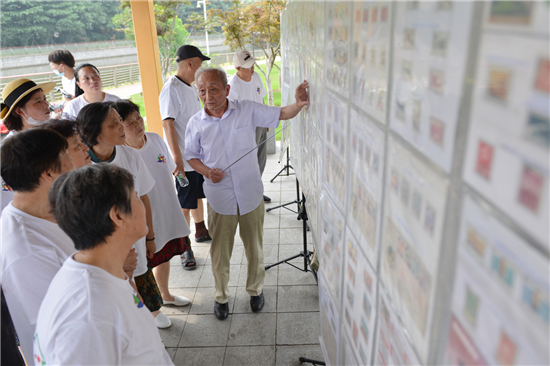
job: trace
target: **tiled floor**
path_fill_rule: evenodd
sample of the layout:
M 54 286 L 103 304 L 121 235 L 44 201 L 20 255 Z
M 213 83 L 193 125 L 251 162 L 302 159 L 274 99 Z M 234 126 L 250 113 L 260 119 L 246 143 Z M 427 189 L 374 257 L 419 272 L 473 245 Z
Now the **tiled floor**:
M 162 310 L 172 321 L 172 326 L 164 330 L 159 330 L 165 345 L 176 365 L 199 365 L 203 366 L 226 365 L 300 365 L 299 357 L 303 356 L 311 359 L 324 360 L 319 343 L 319 307 L 317 286 L 312 274 L 302 272 L 286 264 L 279 265 L 266 271 L 264 291 L 265 299 L 264 310 L 252 314 L 249 303 L 250 298 L 245 289 L 247 262 L 242 243 L 237 233 L 231 262 L 230 281 L 231 296 L 229 302 L 230 316 L 224 321 L 217 320 L 213 314 L 214 301 L 213 278 L 209 253 L 209 243 L 192 243 L 197 263 L 197 270 L 183 271 L 178 256 L 171 261 L 170 288 L 173 294 L 186 296 L 193 303 L 184 307 L 163 306 Z M 265 214 L 264 233 L 264 260 L 267 265 L 297 254 L 303 249 L 302 222 L 297 220 L 297 215 L 285 209 L 277 209 Z M 265 192 L 273 200 L 266 208 L 296 199 L 295 175 L 278 177 L 273 183 L 268 182 L 281 168 L 277 154 L 268 155 L 267 165 L 263 175 Z M 303 269 L 303 258 L 296 258 L 292 263 Z M 308 233 L 308 249 L 313 250 L 312 238 Z M 296 204 L 289 207 L 295 210 Z

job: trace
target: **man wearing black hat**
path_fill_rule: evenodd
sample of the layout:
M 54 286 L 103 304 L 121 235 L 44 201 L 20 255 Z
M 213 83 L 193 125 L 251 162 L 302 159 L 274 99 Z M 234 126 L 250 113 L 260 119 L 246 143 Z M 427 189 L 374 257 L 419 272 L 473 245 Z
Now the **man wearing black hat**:
M 185 149 L 185 133 L 189 118 L 199 111 L 201 107 L 195 86 L 191 84 L 195 81 L 195 73 L 201 67 L 203 60 L 211 60 L 203 54 L 197 47 L 190 45 L 185 45 L 177 49 L 176 60 L 178 66 L 177 73 L 170 78 L 164 85 L 159 97 L 159 102 L 166 144 L 170 147 L 176 166 L 172 173 L 177 177 L 181 173 L 190 183 L 183 188 L 176 177 L 176 187 L 181 207 L 189 225 L 192 214 L 196 229 L 195 240 L 201 242 L 211 240 L 204 222 L 204 209 L 202 200 L 205 196 L 202 187 L 204 180 L 203 176 L 195 172 L 187 163 L 183 153 Z M 185 269 L 193 269 L 197 266 L 193 254 L 191 251 L 182 254 L 182 264 Z

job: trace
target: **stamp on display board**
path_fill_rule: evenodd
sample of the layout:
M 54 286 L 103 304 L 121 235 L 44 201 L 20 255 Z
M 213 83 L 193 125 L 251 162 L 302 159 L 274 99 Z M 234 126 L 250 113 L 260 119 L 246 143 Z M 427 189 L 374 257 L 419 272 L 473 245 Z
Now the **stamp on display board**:
M 413 49 L 415 44 L 415 30 L 410 28 L 406 28 L 403 32 L 403 49 Z
M 351 328 L 352 324 L 351 323 L 351 317 L 347 308 L 345 308 L 345 316 L 346 322 L 347 322 L 349 327 Z
M 489 97 L 494 100 L 503 102 L 507 100 L 509 91 L 510 83 L 512 75 L 512 71 L 509 69 L 496 66 L 489 66 L 489 74 L 488 87 L 487 92 Z
M 444 71 L 437 69 L 430 69 L 430 77 L 429 81 L 430 89 L 438 93 L 443 94 L 444 92 L 445 75 Z
M 414 214 L 414 216 L 418 219 L 420 219 L 421 213 L 422 201 L 422 197 L 419 192 L 418 193 L 415 189 L 412 196 L 412 210 Z
M 362 336 L 363 336 L 365 343 L 368 344 L 368 342 L 369 332 L 365 321 L 363 317 L 361 317 L 361 323 L 360 327 Z
M 443 147 L 444 141 L 445 124 L 439 120 L 435 118 L 431 117 L 430 120 L 430 139 L 438 145 L 442 147 Z
M 383 22 L 387 21 L 388 15 L 388 8 L 387 6 L 383 6 L 381 9 L 381 22 Z
M 349 303 L 352 308 L 353 308 L 354 298 L 353 290 L 352 290 L 349 285 L 350 284 L 346 285 L 346 296 Z
M 378 98 L 377 109 L 382 112 L 384 111 L 385 101 L 386 91 L 384 90 L 380 90 L 378 93 Z
M 352 138 L 352 149 L 355 154 L 357 151 L 357 139 L 355 135 Z
M 367 271 L 368 270 L 363 270 L 363 275 L 364 284 L 369 294 L 371 294 L 372 288 L 372 278 Z
M 416 132 L 420 132 L 420 125 L 421 105 L 421 101 L 418 99 L 414 99 L 413 102 L 412 116 L 413 128 Z
M 419 7 L 419 1 L 408 1 L 407 4 L 407 10 L 417 10 Z
M 517 349 L 516 345 L 506 332 L 501 331 L 501 335 L 498 347 L 496 353 L 496 358 L 498 362 L 502 365 L 514 365 L 516 356 Z
M 433 33 L 432 44 L 432 54 L 434 54 L 444 56 L 446 55 L 449 37 L 449 33 L 447 32 L 441 32 L 437 31 Z
M 533 113 L 530 113 L 528 119 L 526 130 L 526 137 L 530 140 L 546 148 L 550 148 L 550 122 L 549 118 L 544 116 Z
M 536 78 L 535 83 L 535 89 L 548 93 L 550 93 L 550 59 L 541 59 L 538 65 Z
M 372 7 L 371 10 L 371 19 L 373 23 L 377 22 L 378 20 L 378 8 L 376 7 Z
M 491 169 L 494 151 L 493 146 L 489 144 L 482 140 L 479 141 L 477 156 L 476 167 L 475 169 L 478 174 L 487 180 L 490 180 Z
M 468 285 L 466 288 L 466 296 L 464 308 L 464 315 L 470 322 L 474 327 L 476 324 L 477 314 L 479 302 L 479 298 L 472 291 Z
M 355 343 L 355 346 L 357 346 L 358 334 L 358 329 L 355 321 L 353 321 L 353 327 L 352 331 L 353 339 Z
M 518 200 L 520 204 L 535 213 L 537 213 L 544 183 L 544 178 L 542 174 L 536 169 L 529 165 L 525 165 L 524 168 L 520 184 L 520 189 L 518 197 Z
M 396 195 L 398 194 L 398 174 L 396 170 L 394 169 L 392 169 L 391 174 L 391 185 Z
M 430 204 L 426 204 L 425 215 L 425 219 L 424 226 L 426 230 L 431 234 L 432 236 L 435 228 L 435 224 L 436 216 L 435 210 Z
M 385 67 L 386 63 L 386 51 L 384 46 L 382 46 L 380 50 L 380 65 L 383 69 Z
M 362 304 L 363 310 L 368 320 L 369 319 L 370 319 L 372 308 L 371 304 L 366 295 L 364 293 L 363 298 L 363 302 Z
M 376 64 L 376 51 L 374 47 L 373 46 L 370 50 L 370 64 L 373 66 L 377 65 Z
M 453 5 L 453 1 L 437 1 L 436 4 L 436 10 L 439 11 L 451 10 Z
M 348 253 L 350 258 L 351 258 L 354 265 L 356 264 L 357 256 L 356 250 L 354 246 L 351 241 L 348 241 Z
M 397 99 L 396 101 L 396 119 L 397 119 L 403 122 L 405 121 L 405 104 L 400 102 Z
M 369 146 L 365 146 L 365 149 L 364 160 L 367 166 L 370 166 L 370 161 L 371 151 Z
M 492 1 L 489 16 L 489 22 L 493 23 L 509 25 L 527 25 L 531 23 L 533 1 Z
M 352 285 L 355 286 L 355 274 L 354 269 L 350 266 L 348 264 L 348 277 Z
M 368 23 L 369 19 L 369 9 L 364 9 L 363 12 L 363 23 Z
M 372 168 L 375 173 L 378 173 L 379 163 L 379 157 L 377 153 L 373 153 L 373 159 Z
M 404 178 L 403 177 L 401 184 L 401 201 L 405 207 L 408 207 L 410 192 L 410 185 L 408 180 Z
M 362 158 L 363 154 L 363 140 L 359 138 L 358 147 L 357 156 L 360 158 Z
M 472 250 L 480 259 L 484 259 L 486 245 L 485 240 L 471 225 L 468 225 L 467 236 L 467 241 L 468 247 L 472 249 Z

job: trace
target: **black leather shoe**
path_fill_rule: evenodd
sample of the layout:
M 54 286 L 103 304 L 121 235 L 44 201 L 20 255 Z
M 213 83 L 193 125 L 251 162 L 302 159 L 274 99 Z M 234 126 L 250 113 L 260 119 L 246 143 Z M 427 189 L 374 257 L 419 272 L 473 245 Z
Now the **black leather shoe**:
M 253 312 L 259 312 L 264 306 L 265 300 L 264 302 L 264 297 L 263 292 L 258 296 L 251 296 L 250 304 Z
M 271 202 L 271 198 L 267 196 L 263 195 L 264 202 L 268 203 Z
M 195 241 L 200 243 L 201 242 L 209 241 L 212 240 L 212 239 L 208 233 L 206 235 L 198 238 L 195 238 Z
M 218 318 L 220 320 L 224 320 L 228 317 L 229 311 L 228 307 L 228 303 L 222 304 L 221 304 L 216 301 L 215 302 L 214 313 L 217 319 Z M 263 301 L 262 304 L 263 306 Z

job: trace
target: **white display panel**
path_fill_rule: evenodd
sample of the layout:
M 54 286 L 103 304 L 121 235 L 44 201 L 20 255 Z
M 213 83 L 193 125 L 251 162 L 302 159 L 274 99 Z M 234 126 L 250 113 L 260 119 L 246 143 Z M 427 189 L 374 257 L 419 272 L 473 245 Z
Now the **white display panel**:
M 463 208 L 457 273 L 455 279 L 452 307 L 453 317 L 447 349 L 448 364 L 473 364 L 546 365 L 550 363 L 548 347 L 550 340 L 548 329 L 550 318 L 549 293 L 550 287 L 548 259 L 543 259 L 531 246 L 470 198 L 466 197 Z

